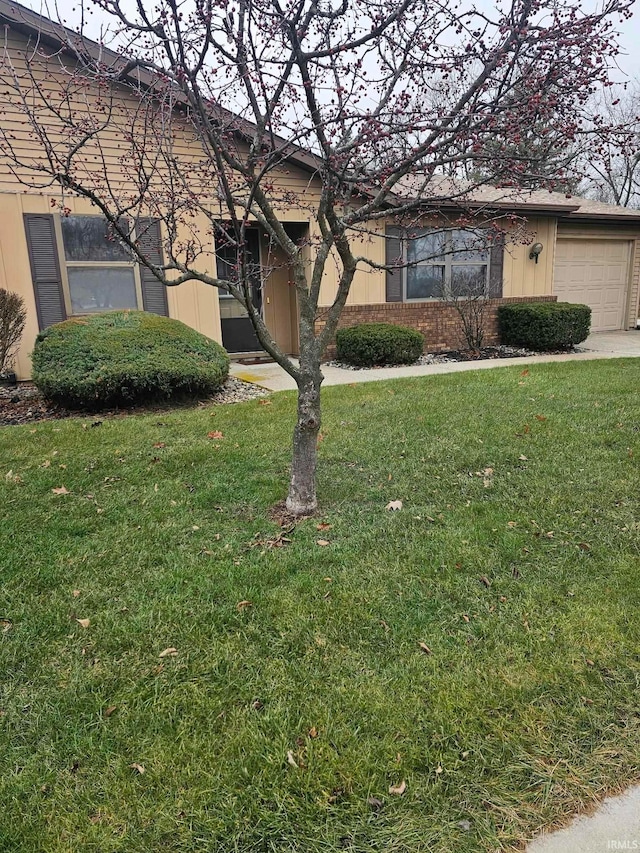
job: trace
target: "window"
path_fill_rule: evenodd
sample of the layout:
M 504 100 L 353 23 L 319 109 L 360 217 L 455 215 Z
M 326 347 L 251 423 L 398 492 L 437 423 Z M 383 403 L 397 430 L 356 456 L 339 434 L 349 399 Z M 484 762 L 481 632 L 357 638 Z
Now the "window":
M 84 314 L 122 309 L 135 309 L 142 306 L 142 299 L 138 268 L 127 249 L 112 233 L 109 223 L 101 216 L 81 215 L 60 218 L 62 255 L 61 262 L 68 314 Z
M 404 299 L 408 301 L 481 294 L 488 292 L 490 250 L 481 231 L 466 229 L 432 230 L 411 235 L 407 242 L 407 262 Z

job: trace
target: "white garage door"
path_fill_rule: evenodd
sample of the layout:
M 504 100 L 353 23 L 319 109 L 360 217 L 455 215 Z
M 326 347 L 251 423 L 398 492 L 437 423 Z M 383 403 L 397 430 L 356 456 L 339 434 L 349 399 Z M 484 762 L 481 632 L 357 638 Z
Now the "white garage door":
M 608 331 L 626 328 L 625 316 L 629 271 L 630 241 L 572 239 L 558 239 L 556 246 L 556 255 L 554 271 L 554 291 L 559 301 L 587 304 L 592 308 L 591 331 Z

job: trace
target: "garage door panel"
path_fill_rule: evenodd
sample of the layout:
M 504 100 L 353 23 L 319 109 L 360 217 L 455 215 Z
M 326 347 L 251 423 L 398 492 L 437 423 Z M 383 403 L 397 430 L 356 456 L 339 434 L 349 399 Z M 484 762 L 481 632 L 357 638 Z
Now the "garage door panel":
M 624 324 L 628 281 L 628 264 L 631 245 L 629 241 L 612 240 L 558 239 L 554 271 L 554 292 L 559 301 L 588 304 L 592 309 L 592 331 L 606 331 L 624 328 Z

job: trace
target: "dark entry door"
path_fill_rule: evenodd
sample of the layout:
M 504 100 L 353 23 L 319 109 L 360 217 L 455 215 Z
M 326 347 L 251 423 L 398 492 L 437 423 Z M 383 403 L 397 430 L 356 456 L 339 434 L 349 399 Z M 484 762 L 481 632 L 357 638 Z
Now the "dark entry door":
M 219 303 L 221 319 L 222 343 L 226 350 L 231 353 L 244 352 L 256 352 L 262 350 L 247 312 L 237 300 L 219 290 Z M 259 233 L 257 229 L 250 229 L 246 231 L 247 241 L 247 249 L 250 284 L 253 305 L 262 315 L 262 285 L 260 263 Z M 235 247 L 216 240 L 216 256 L 219 276 L 237 281 L 237 256 Z

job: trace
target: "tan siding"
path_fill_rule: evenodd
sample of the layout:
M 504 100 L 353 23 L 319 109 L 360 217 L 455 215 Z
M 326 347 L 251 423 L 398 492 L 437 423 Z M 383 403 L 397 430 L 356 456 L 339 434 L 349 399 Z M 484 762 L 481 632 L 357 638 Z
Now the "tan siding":
M 504 297 L 546 296 L 552 293 L 553 268 L 556 222 L 554 218 L 531 218 L 526 225 L 526 245 L 517 242 L 507 243 L 504 258 Z M 361 263 L 356 273 L 347 304 L 352 305 L 377 304 L 385 302 L 385 273 Z M 359 241 L 361 248 L 354 251 L 364 254 L 377 263 L 385 263 L 384 224 L 370 224 L 368 235 Z M 320 305 L 329 305 L 336 291 L 338 278 L 337 265 L 329 260 L 321 291 Z M 544 249 L 537 264 L 529 258 L 530 247 L 533 242 L 543 242 Z M 434 224 L 434 218 L 423 220 L 422 228 Z
M 556 222 L 554 218 L 541 218 L 529 218 L 526 227 L 526 243 L 511 243 L 506 246 L 504 258 L 504 279 L 503 296 L 508 297 L 543 296 L 552 294 L 553 267 Z M 530 246 L 539 241 L 544 247 L 537 264 L 529 258 Z
M 2 286 L 18 294 L 24 299 L 27 311 L 27 320 L 16 364 L 16 371 L 19 378 L 27 378 L 31 372 L 30 354 L 38 331 L 37 315 L 23 217 L 22 198 L 18 195 L 0 194 L 0 245 L 3 249 L 3 262 L 2 267 L 4 275 Z

